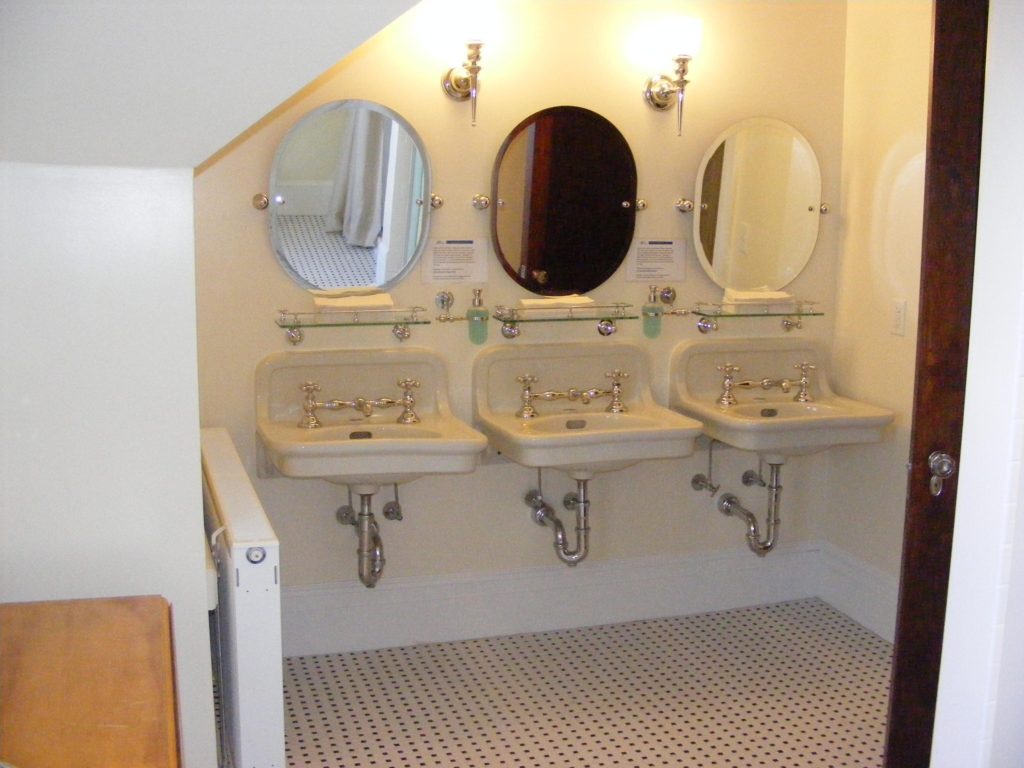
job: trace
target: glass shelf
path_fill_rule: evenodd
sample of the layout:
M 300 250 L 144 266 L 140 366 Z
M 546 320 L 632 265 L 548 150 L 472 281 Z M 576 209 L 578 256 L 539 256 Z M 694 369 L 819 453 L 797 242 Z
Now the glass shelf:
M 703 334 L 718 330 L 718 320 L 730 318 L 781 318 L 782 330 L 789 331 L 802 328 L 801 318 L 823 316 L 824 312 L 815 309 L 816 301 L 795 300 L 782 303 L 730 303 L 722 302 L 718 303 L 698 302 L 692 312 L 700 318 L 697 323 L 698 330 Z
M 732 317 L 790 317 L 823 316 L 825 312 L 815 309 L 816 301 L 807 301 L 795 300 L 790 302 L 780 303 L 722 303 L 698 302 L 692 312 L 696 315 L 703 317 L 725 318 Z
M 509 307 L 501 305 L 495 307 L 492 317 L 504 323 L 537 322 L 562 322 L 569 321 L 637 319 L 638 315 L 631 304 L 625 303 L 599 304 L 559 307 Z
M 593 304 L 559 307 L 509 307 L 501 305 L 496 307 L 492 316 L 502 323 L 501 333 L 504 338 L 511 339 L 518 337 L 521 331 L 520 323 L 597 321 L 597 332 L 603 336 L 609 336 L 616 331 L 616 321 L 638 319 L 638 314 L 631 309 L 633 305 L 625 303 L 613 303 L 603 305 Z
M 425 308 L 417 306 L 412 307 L 380 307 L 352 309 L 334 309 L 315 312 L 293 312 L 286 310 L 280 310 L 275 322 L 277 326 L 286 330 L 286 336 L 292 344 L 299 344 L 304 339 L 303 328 L 336 328 L 347 327 L 392 326 L 392 333 L 400 340 L 404 340 L 410 336 L 409 325 L 429 325 L 431 321 Z

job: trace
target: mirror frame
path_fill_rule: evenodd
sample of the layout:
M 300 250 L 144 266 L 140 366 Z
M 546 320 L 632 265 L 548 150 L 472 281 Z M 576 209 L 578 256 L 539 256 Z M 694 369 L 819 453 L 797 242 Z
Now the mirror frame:
M 704 177 L 708 166 L 718 151 L 728 139 L 743 130 L 758 126 L 766 126 L 785 129 L 799 145 L 803 147 L 813 161 L 813 183 L 818 187 L 814 204 L 814 221 L 813 236 L 804 252 L 792 260 L 791 267 L 772 284 L 765 286 L 765 290 L 773 291 L 781 289 L 793 281 L 806 267 L 814 251 L 820 230 L 821 178 L 821 169 L 816 153 L 806 138 L 793 126 L 781 120 L 767 117 L 755 117 L 742 120 L 729 126 L 717 136 L 703 156 L 696 176 L 693 227 L 694 248 L 699 262 L 704 271 L 715 284 L 724 289 L 754 290 L 748 287 L 727 285 L 724 279 L 717 275 L 711 259 L 707 257 L 701 235 L 701 226 L 703 209 Z
M 308 112 L 296 121 L 281 140 L 275 152 L 271 167 L 269 189 L 270 215 L 268 219 L 268 230 L 272 248 L 279 264 L 288 276 L 300 287 L 309 291 L 327 295 L 358 291 L 385 291 L 401 282 L 418 263 L 429 243 L 430 215 L 432 211 L 430 200 L 433 176 L 429 156 L 422 138 L 404 117 L 389 107 L 372 101 L 360 99 L 342 99 L 328 102 Z M 289 139 L 298 131 L 325 113 L 340 109 L 353 109 L 365 108 L 388 118 L 405 132 L 416 147 L 422 162 L 423 178 L 423 194 L 418 197 L 411 195 L 423 212 L 416 236 L 416 247 L 402 268 L 390 279 L 382 283 L 357 286 L 318 287 L 299 275 L 281 249 L 278 233 L 274 226 L 276 217 L 276 196 L 279 166 L 288 147 Z
M 637 170 L 635 157 L 629 144 L 622 132 L 609 120 L 599 113 L 582 107 L 567 105 L 560 105 L 543 109 L 533 113 L 518 123 L 509 133 L 503 142 L 496 156 L 492 173 L 492 197 L 495 202 L 491 216 L 491 233 L 493 249 L 503 269 L 520 287 L 539 295 L 554 296 L 588 292 L 602 285 L 619 269 L 629 252 L 635 232 L 637 185 Z M 583 285 L 564 286 L 548 289 L 536 279 L 521 277 L 518 271 L 511 265 L 502 248 L 499 236 L 498 216 L 504 202 L 499 193 L 500 171 L 507 152 L 514 141 L 541 118 L 554 113 L 578 115 L 599 124 L 608 131 L 610 141 L 614 141 L 628 156 L 628 163 L 624 155 L 625 175 L 623 184 L 631 189 L 627 197 L 630 206 L 623 206 L 617 195 L 616 212 L 628 217 L 627 226 L 622 229 L 622 243 L 609 243 L 608 250 L 614 250 L 614 255 L 602 262 L 601 271 Z

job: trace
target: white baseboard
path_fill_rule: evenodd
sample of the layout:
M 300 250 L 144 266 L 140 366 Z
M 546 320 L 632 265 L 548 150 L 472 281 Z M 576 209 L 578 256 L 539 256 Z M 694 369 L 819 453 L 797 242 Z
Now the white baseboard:
M 815 542 L 780 547 L 762 559 L 745 549 L 705 554 L 585 563 L 574 569 L 563 565 L 507 573 L 382 580 L 372 591 L 355 582 L 282 589 L 283 644 L 285 656 L 326 654 L 595 625 L 711 611 L 814 597 L 820 597 L 885 638 L 889 614 L 895 616 L 896 591 L 891 580 L 830 546 Z
M 891 643 L 894 639 L 897 611 L 899 580 L 898 575 L 891 575 L 858 559 L 826 542 L 819 542 L 818 567 L 819 571 L 817 596 L 838 610 Z

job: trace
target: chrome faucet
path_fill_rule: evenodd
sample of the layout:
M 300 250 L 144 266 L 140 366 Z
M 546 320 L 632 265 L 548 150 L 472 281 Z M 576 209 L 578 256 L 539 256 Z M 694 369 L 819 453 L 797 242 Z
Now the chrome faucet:
M 814 399 L 809 390 L 809 371 L 816 370 L 816 366 L 808 362 L 804 361 L 793 366 L 793 367 L 801 372 L 801 377 L 798 381 L 799 390 L 794 400 L 798 402 L 812 402 Z
M 759 380 L 736 380 L 734 375 L 742 369 L 738 366 L 728 363 L 716 367 L 718 371 L 723 372 L 722 392 L 715 402 L 720 406 L 729 407 L 738 403 L 733 390 L 737 388 L 749 389 L 758 388 L 768 391 L 777 388 L 787 395 L 795 385 L 799 388 L 793 399 L 798 402 L 812 402 L 813 398 L 809 391 L 809 371 L 816 370 L 816 366 L 806 361 L 792 366 L 801 371 L 801 379 L 794 380 L 786 378 L 763 378 Z
M 306 381 L 300 388 L 305 394 L 303 401 L 303 414 L 298 423 L 298 427 L 308 429 L 320 428 L 322 424 L 317 414 L 317 409 L 340 410 L 351 408 L 359 412 L 365 417 L 371 417 L 375 409 L 382 410 L 398 406 L 404 408 L 397 419 L 397 423 L 410 424 L 418 422 L 419 418 L 414 409 L 415 401 L 413 389 L 420 386 L 419 382 L 413 379 L 406 378 L 398 381 L 397 385 L 403 389 L 402 397 L 398 399 L 388 397 L 374 398 L 357 397 L 351 400 L 334 399 L 323 401 L 316 401 L 315 393 L 322 390 L 318 382 Z
M 531 387 L 539 380 L 533 374 L 525 374 L 517 377 L 517 381 L 523 385 L 521 396 L 522 405 L 516 412 L 516 417 L 529 419 L 539 415 L 532 403 L 536 400 L 553 401 L 563 399 L 588 404 L 593 400 L 609 396 L 611 401 L 605 410 L 612 413 L 622 413 L 628 410 L 622 399 L 622 381 L 629 377 L 628 373 L 616 369 L 605 373 L 606 378 L 612 379 L 611 389 L 592 388 L 588 389 L 569 388 L 565 391 L 547 391 L 536 393 Z

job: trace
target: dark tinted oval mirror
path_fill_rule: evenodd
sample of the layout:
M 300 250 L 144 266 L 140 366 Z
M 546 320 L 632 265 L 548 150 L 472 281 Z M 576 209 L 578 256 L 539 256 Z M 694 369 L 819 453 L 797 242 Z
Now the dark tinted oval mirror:
M 805 138 L 792 127 L 781 121 L 768 118 L 752 118 L 733 125 L 712 143 L 698 171 L 694 227 L 694 239 L 699 260 L 706 273 L 721 287 L 736 290 L 777 290 L 792 281 L 808 262 L 817 238 L 821 203 L 821 176 L 815 153 Z
M 404 118 L 386 107 L 367 101 L 352 100 L 329 103 L 305 115 L 290 131 L 280 145 L 272 167 L 270 228 L 273 247 L 284 270 L 303 288 L 318 290 L 353 288 L 387 288 L 402 278 L 413 266 L 426 244 L 430 181 L 429 163 L 421 140 Z
M 624 137 L 607 119 L 586 109 L 564 106 L 546 109 L 527 118 L 512 130 L 498 153 L 493 175 L 492 237 L 498 257 L 507 273 L 520 285 L 536 294 L 553 295 L 584 293 L 599 286 L 614 273 L 629 250 L 634 230 L 637 177 L 634 158 Z

